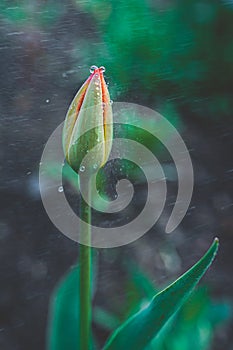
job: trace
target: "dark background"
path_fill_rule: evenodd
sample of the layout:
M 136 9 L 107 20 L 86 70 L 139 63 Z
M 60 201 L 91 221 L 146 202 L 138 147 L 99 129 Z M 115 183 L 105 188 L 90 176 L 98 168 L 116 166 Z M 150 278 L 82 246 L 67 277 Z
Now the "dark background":
M 45 349 L 46 326 L 49 300 L 53 288 L 70 266 L 76 262 L 78 254 L 78 245 L 59 233 L 49 220 L 41 203 L 38 184 L 38 168 L 43 147 L 54 128 L 64 120 L 66 111 L 73 96 L 89 73 L 89 68 L 92 64 L 105 66 L 112 101 L 134 102 L 157 110 L 169 118 L 181 133 L 188 147 L 194 165 L 195 185 L 192 202 L 183 222 L 170 236 L 164 233 L 166 218 L 172 209 L 170 203 L 176 196 L 176 181 L 170 183 L 170 193 L 163 217 L 149 233 L 135 243 L 119 248 L 99 251 L 99 274 L 98 291 L 95 303 L 102 305 L 107 297 L 113 304 L 124 298 L 124 260 L 133 259 L 160 288 L 189 268 L 202 254 L 216 235 L 220 240 L 220 251 L 213 266 L 203 281 L 210 286 L 212 298 L 232 303 L 233 295 L 232 265 L 233 261 L 232 181 L 233 175 L 232 152 L 232 93 L 231 89 L 233 74 L 233 5 L 232 1 L 137 0 L 123 1 L 35 1 L 0 1 L 0 58 L 1 178 L 0 187 L 1 199 L 0 222 L 0 349 L 7 350 Z M 216 332 L 210 349 L 233 349 L 232 325 L 229 321 Z M 97 338 L 104 340 L 107 334 L 97 329 Z M 170 254 L 171 260 L 163 258 Z

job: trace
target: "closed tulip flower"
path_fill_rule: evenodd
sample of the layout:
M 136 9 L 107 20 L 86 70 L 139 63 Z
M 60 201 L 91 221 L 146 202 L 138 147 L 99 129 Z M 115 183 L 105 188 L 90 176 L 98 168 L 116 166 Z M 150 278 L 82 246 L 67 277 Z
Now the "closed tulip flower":
M 96 171 L 105 164 L 110 154 L 112 143 L 112 109 L 111 102 L 107 86 L 103 76 L 105 69 L 104 67 L 100 67 L 92 66 L 90 70 L 91 74 L 81 87 L 74 98 L 68 110 L 65 121 L 63 131 L 63 147 L 66 159 L 68 163 L 76 172 L 89 170 L 90 171 Z M 84 158 L 93 147 L 95 147 L 91 153 L 91 157 L 87 157 L 87 162 L 83 161 Z

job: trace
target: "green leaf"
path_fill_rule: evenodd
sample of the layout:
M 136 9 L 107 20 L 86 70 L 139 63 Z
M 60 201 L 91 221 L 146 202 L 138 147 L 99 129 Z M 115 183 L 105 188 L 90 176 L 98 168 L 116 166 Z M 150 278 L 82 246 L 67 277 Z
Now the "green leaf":
M 93 311 L 93 320 L 96 324 L 104 329 L 112 331 L 114 328 L 118 327 L 120 323 L 119 319 L 115 315 L 108 311 L 99 307 L 95 307 L 95 308 Z
M 103 350 L 133 349 L 136 350 L 143 350 L 159 332 L 170 318 L 183 304 L 208 268 L 211 264 L 216 254 L 218 247 L 218 239 L 215 239 L 212 245 L 203 257 L 189 270 L 168 287 L 154 297 L 147 307 L 137 313 L 124 322 L 113 334 L 107 342 Z
M 79 304 L 80 294 L 79 292 L 80 268 L 78 264 L 69 269 L 69 270 L 57 285 L 50 300 L 47 337 L 47 350 L 79 350 L 79 318 L 80 302 Z M 92 300 L 96 291 L 97 269 L 97 263 L 98 257 L 94 250 L 91 251 L 92 256 L 91 273 L 91 282 Z M 91 339 L 91 349 L 96 349 L 95 338 Z
M 130 280 L 130 277 L 135 288 L 142 298 L 150 300 L 155 294 L 155 292 L 157 292 L 156 288 L 154 284 L 148 276 L 136 265 L 132 262 L 126 262 L 126 267 L 128 271 Z
M 54 293 L 52 297 L 51 302 L 49 316 L 48 341 L 48 350 L 71 350 L 79 348 L 79 340 L 78 338 L 79 322 L 78 312 L 79 308 L 79 268 L 76 266 L 71 269 L 71 270 L 62 280 L 59 284 Z
M 170 319 L 151 343 L 145 350 L 161 350 L 165 349 L 174 350 L 205 350 L 209 349 L 214 333 L 214 327 L 210 321 L 210 317 L 212 306 L 213 305 L 210 299 L 207 288 L 197 288 L 192 294 L 189 299 L 176 314 L 172 317 Z

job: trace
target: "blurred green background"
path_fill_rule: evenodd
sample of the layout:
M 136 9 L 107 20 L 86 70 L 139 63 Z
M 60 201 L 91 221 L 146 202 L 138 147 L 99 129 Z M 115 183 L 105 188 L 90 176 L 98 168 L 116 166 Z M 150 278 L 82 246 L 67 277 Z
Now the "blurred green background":
M 66 111 L 73 96 L 89 73 L 89 67 L 94 64 L 106 66 L 105 74 L 112 100 L 137 103 L 154 109 L 166 116 L 181 133 L 190 153 L 194 165 L 195 185 L 192 202 L 183 222 L 172 235 L 165 235 L 164 228 L 176 196 L 176 177 L 168 156 L 162 159 L 169 185 L 168 197 L 163 217 L 150 232 L 137 242 L 121 248 L 98 251 L 98 281 L 96 285 L 94 303 L 95 310 L 94 327 L 97 343 L 103 344 L 111 329 L 133 310 L 134 302 L 150 296 L 150 286 L 143 291 L 138 290 L 145 274 L 146 283 L 160 289 L 192 265 L 208 246 L 213 236 L 219 235 L 221 247 L 217 260 L 203 281 L 203 286 L 190 303 L 190 308 L 177 316 L 177 335 L 167 329 L 172 345 L 166 345 L 167 333 L 155 349 L 182 350 L 191 350 L 188 340 L 191 334 L 200 334 L 192 341 L 193 349 L 233 350 L 233 342 L 231 314 L 233 296 L 232 266 L 233 262 L 232 180 L 233 176 L 232 153 L 232 133 L 233 29 L 233 0 L 178 0 L 80 1 L 76 0 L 62 1 L 9 1 L 1 0 L 0 5 L 0 116 L 1 120 L 0 133 L 1 178 L 0 245 L 1 286 L 0 295 L 0 348 L 6 350 L 45 349 L 45 345 L 49 298 L 58 281 L 77 259 L 78 246 L 56 230 L 46 215 L 41 202 L 38 185 L 38 169 L 41 153 L 48 138 L 57 125 L 64 120 Z M 139 285 L 133 271 L 128 270 L 129 261 L 138 266 L 142 272 Z M 145 189 L 143 184 L 138 184 L 139 200 Z M 200 313 L 194 314 L 189 311 L 199 309 Z M 180 339 L 178 348 L 175 339 Z

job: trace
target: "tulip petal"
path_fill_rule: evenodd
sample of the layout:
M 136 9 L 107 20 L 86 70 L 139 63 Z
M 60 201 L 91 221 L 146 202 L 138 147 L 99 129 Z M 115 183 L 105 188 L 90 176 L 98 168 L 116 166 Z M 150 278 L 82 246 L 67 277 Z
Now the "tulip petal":
M 110 153 L 112 142 L 112 111 L 108 89 L 103 77 L 103 73 L 102 69 L 96 68 L 94 71 L 82 86 L 76 95 L 71 104 L 66 117 L 63 133 L 63 146 L 66 159 L 70 166 L 77 172 L 79 171 L 81 163 L 84 168 L 88 168 L 89 170 L 98 169 L 105 164 Z M 95 150 L 91 154 L 92 158 L 89 157 L 84 161 L 88 164 L 84 164 L 83 159 L 94 146 Z
M 100 74 L 101 84 L 102 88 L 102 92 L 103 112 L 103 116 L 104 134 L 106 145 L 105 150 L 104 163 L 106 162 L 109 156 L 111 149 L 112 145 L 113 133 L 113 119 L 111 102 L 108 90 L 107 85 L 103 77 L 103 74 Z
M 63 145 L 65 153 L 66 158 L 68 154 L 68 150 L 73 129 L 75 124 L 77 120 L 78 114 L 88 86 L 90 82 L 91 77 L 89 77 L 83 84 L 76 94 L 74 98 L 71 103 L 66 116 L 64 126 L 64 130 L 67 132 L 63 132 Z

